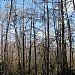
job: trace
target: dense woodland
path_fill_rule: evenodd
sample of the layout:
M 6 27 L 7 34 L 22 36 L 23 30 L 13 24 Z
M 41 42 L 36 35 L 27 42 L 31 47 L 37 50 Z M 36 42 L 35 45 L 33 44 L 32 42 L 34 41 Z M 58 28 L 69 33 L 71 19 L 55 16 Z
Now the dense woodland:
M 0 75 L 75 75 L 75 0 L 0 0 L 1 1 L 0 4 Z

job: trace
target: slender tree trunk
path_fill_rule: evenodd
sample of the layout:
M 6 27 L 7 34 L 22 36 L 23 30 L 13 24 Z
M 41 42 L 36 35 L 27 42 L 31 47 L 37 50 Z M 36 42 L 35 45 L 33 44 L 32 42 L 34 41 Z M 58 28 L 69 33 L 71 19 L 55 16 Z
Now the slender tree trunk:
M 74 59 L 73 54 L 74 54 L 72 50 L 72 69 L 74 66 Z
M 8 69 L 7 65 L 8 66 L 7 64 L 8 52 L 7 48 L 8 46 L 7 40 L 9 28 L 11 15 L 12 5 L 13 0 L 11 0 L 11 5 L 9 14 L 8 23 L 6 30 L 6 34 L 5 41 L 4 53 L 4 57 L 5 67 L 4 65 L 5 70 L 3 71 L 5 71 L 5 75 L 9 74 L 8 73 L 7 71 L 8 71 L 7 67 Z
M 20 49 L 22 49 L 20 48 L 20 42 L 18 37 L 18 34 L 17 34 L 17 28 L 15 27 L 15 38 L 16 38 L 16 45 L 17 45 L 17 49 L 18 49 L 18 70 L 19 70 L 19 75 L 21 75 L 21 64 L 20 64 Z M 14 25 L 15 26 L 15 25 Z
M 70 75 L 71 75 L 71 63 L 72 59 L 71 61 L 72 53 L 72 45 L 71 36 L 71 32 L 70 23 L 67 11 L 66 4 L 66 0 L 65 1 L 65 6 L 67 18 L 67 22 L 68 30 L 68 37 L 70 45 Z
M 62 69 L 61 65 L 62 67 L 61 61 L 62 63 L 61 58 L 62 60 L 61 56 L 62 58 L 61 54 L 62 56 L 61 52 L 62 54 L 61 48 L 62 44 L 61 46 L 61 22 L 60 24 L 61 20 L 61 16 L 60 18 L 61 14 L 61 9 L 60 5 L 61 7 L 60 0 L 58 1 L 58 5 L 59 15 L 58 23 L 59 33 L 59 51 L 60 49 L 59 53 L 59 57 L 60 69 L 60 74 L 59 75 L 63 74 L 61 72 L 61 67 Z
M 62 59 L 63 57 L 62 62 L 62 75 L 66 75 L 67 71 L 66 73 L 68 67 L 66 66 L 67 62 L 66 58 L 67 60 L 66 55 L 65 43 L 64 38 L 64 31 L 65 27 L 64 22 L 64 17 L 63 4 L 63 0 L 61 0 L 61 11 L 62 23 Z
M 49 40 L 50 42 L 49 37 L 49 12 L 48 5 L 48 1 L 47 3 L 47 42 L 48 40 L 47 49 L 47 75 L 49 75 Z
M 57 27 L 56 29 L 56 23 L 55 19 L 56 21 L 55 16 L 54 10 L 55 12 L 54 7 L 53 5 L 53 18 L 54 25 L 55 35 L 57 47 L 57 62 L 56 60 L 57 64 L 57 74 L 59 75 L 59 43 L 58 36 L 59 38 L 58 32 L 59 34 L 58 29 Z M 51 3 L 53 4 L 53 2 Z M 52 1 L 53 1 L 54 0 L 52 0 Z
M 24 0 L 23 1 L 23 41 L 22 39 L 23 44 L 22 42 L 23 48 L 23 75 L 25 75 L 25 39 L 24 35 L 25 37 L 24 28 Z
M 64 56 L 64 48 L 65 50 L 64 45 L 64 18 L 63 5 L 63 0 L 61 0 L 61 9 L 62 21 L 62 59 L 63 57 L 62 62 L 62 75 L 65 75 L 65 69 Z
M 75 9 L 75 0 L 73 0 L 73 1 L 74 11 Z
M 19 75 L 21 75 L 21 68 L 20 59 L 21 61 L 20 56 L 20 48 L 21 50 L 20 45 L 20 41 L 19 41 L 17 29 L 16 24 L 17 23 L 16 20 L 17 19 L 16 16 L 16 10 L 15 12 L 15 17 L 13 23 L 14 23 L 15 35 L 16 43 L 18 51 L 18 65 Z M 16 9 L 16 3 L 15 5 L 15 11 Z
M 35 30 L 34 21 L 34 17 L 33 20 L 33 26 L 34 38 L 34 47 L 35 59 L 35 75 L 37 75 L 37 67 L 36 56 L 36 39 Z
M 45 36 L 44 34 L 45 38 L 45 46 L 44 55 L 44 59 L 43 70 L 43 74 L 46 75 L 46 55 L 47 45 L 46 41 L 47 43 L 46 34 L 46 25 L 45 12 L 45 5 L 46 5 L 44 1 L 44 20 L 45 32 Z
M 1 36 L 1 56 L 2 68 L 3 73 L 4 71 L 4 65 L 3 62 L 4 64 L 3 59 L 4 59 L 3 52 L 4 52 L 3 49 L 3 23 L 2 25 Z
M 32 31 L 32 16 L 31 18 L 31 23 L 30 34 L 30 44 L 29 55 L 29 74 L 31 74 L 31 69 L 30 71 L 31 67 L 30 68 L 31 61 L 31 46 L 32 48 L 31 43 Z

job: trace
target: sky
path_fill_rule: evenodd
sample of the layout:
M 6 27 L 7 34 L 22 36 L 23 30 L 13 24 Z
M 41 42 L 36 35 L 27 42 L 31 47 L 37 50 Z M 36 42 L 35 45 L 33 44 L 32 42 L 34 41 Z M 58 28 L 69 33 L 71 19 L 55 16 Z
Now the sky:
M 0 11 L 5 10 L 7 9 L 5 9 L 6 1 L 8 0 L 3 1 L 5 0 L 0 0 Z M 73 4 L 71 3 L 67 5 L 69 17 L 72 13 L 73 11 Z M 27 7 L 29 7 L 27 8 L 32 7 L 31 1 L 33 0 L 25 0 L 25 8 Z M 16 1 L 17 5 L 16 3 L 17 7 L 18 8 L 22 8 L 22 4 L 23 4 L 22 0 L 16 0 L 17 2 Z M 38 35 L 42 36 L 42 35 L 41 31 L 37 32 L 41 34 Z M 49 4 L 49 8 L 53 7 L 51 6 L 53 5 Z M 52 29 L 50 25 L 50 30 L 53 31 L 53 27 Z M 36 24 L 37 26 L 41 24 L 40 22 L 40 24 Z M 14 32 L 13 28 L 12 31 Z M 70 1 L 72 0 L 67 0 Z M 11 0 L 9 0 L 9 1 L 10 1 Z M 38 0 L 38 1 L 39 1 L 40 0 Z M 35 8 L 35 7 L 34 6 L 34 8 Z

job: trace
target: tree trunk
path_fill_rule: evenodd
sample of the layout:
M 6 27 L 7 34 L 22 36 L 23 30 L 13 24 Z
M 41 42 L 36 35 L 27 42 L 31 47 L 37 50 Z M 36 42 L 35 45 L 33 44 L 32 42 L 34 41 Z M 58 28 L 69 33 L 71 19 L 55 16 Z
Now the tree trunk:
M 31 47 L 32 47 L 31 43 L 32 31 L 32 16 L 31 19 L 31 23 L 30 34 L 30 44 L 29 55 L 29 74 L 31 74 L 31 69 L 30 71 L 31 66 L 30 68 L 31 60 Z
M 34 38 L 34 48 L 35 58 L 34 56 L 35 60 L 35 75 L 37 75 L 37 67 L 36 56 L 36 38 L 35 31 L 34 20 L 34 16 L 33 19 L 33 26 Z

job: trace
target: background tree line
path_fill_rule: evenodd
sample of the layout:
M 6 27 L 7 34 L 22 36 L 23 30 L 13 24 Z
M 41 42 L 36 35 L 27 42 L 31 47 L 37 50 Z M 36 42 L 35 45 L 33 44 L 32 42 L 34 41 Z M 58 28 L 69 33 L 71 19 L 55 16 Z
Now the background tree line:
M 75 22 L 75 1 L 73 0 L 20 0 L 4 0 L 3 2 L 5 3 L 1 4 L 0 15 L 0 54 L 0 75 L 74 75 L 75 73 L 75 50 L 74 52 L 75 44 Z

